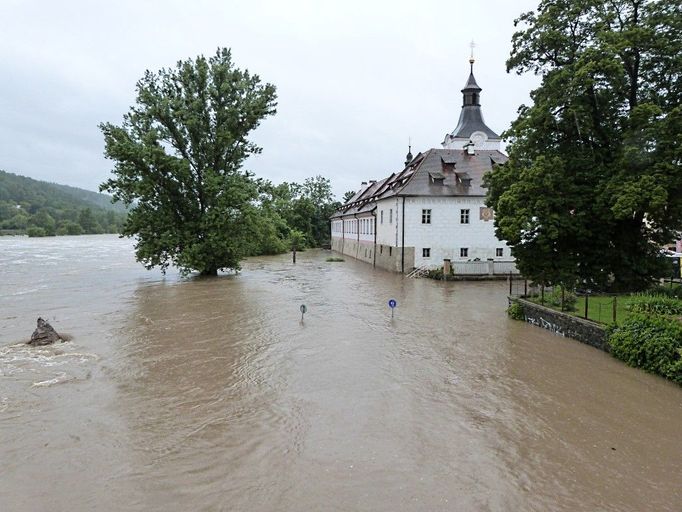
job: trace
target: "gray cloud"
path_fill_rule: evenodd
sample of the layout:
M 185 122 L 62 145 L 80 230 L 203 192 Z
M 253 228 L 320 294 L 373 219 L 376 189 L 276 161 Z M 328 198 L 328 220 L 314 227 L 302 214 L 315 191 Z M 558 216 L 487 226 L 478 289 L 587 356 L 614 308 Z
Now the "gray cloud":
M 411 136 L 415 153 L 439 145 L 445 133 L 454 129 L 461 104 L 460 90 L 468 75 L 469 40 L 477 40 L 475 74 L 483 90 L 482 103 L 487 123 L 499 133 L 508 127 L 521 103 L 528 102 L 528 93 L 537 83 L 537 77 L 506 75 L 504 63 L 509 53 L 514 17 L 535 7 L 536 1 L 509 2 L 501 0 L 475 3 L 468 1 L 377 2 L 253 1 L 248 2 L 202 1 L 123 1 L 107 3 L 80 1 L 53 2 L 6 0 L 0 7 L 0 19 L 4 20 L 0 43 L 3 78 L 0 82 L 0 167 L 11 172 L 95 190 L 108 176 L 112 164 L 103 158 L 103 141 L 96 124 L 103 121 L 119 122 L 134 100 L 134 85 L 146 69 L 156 70 L 200 53 L 211 55 L 218 46 L 232 47 L 235 62 L 278 86 L 278 115 L 264 121 L 252 138 L 264 148 L 263 154 L 251 158 L 246 167 L 274 182 L 299 181 L 318 173 L 330 177 L 337 196 L 370 178 L 381 178 L 400 168 Z

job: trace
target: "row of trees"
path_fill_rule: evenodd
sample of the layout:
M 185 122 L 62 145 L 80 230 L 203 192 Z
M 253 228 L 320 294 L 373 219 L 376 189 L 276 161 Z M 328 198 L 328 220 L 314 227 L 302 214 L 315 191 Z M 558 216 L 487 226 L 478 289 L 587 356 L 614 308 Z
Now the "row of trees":
M 126 217 L 111 210 L 92 209 L 88 207 L 78 209 L 74 208 L 58 209 L 51 207 L 44 207 L 31 214 L 30 205 L 24 204 L 17 205 L 7 202 L 0 202 L 0 230 L 19 233 L 27 233 L 31 236 L 73 235 L 107 233 L 118 233 L 122 228 Z
M 542 77 L 542 85 L 531 93 L 533 104 L 519 108 L 519 116 L 505 136 L 509 139 L 509 162 L 487 175 L 488 204 L 495 209 L 497 236 L 508 241 L 522 273 L 540 283 L 633 289 L 644 288 L 661 269 L 660 246 L 680 237 L 682 220 L 682 6 L 677 0 L 543 0 L 535 12 L 524 13 L 516 22 L 521 28 L 513 37 L 513 47 L 506 69 L 519 73 L 534 72 Z

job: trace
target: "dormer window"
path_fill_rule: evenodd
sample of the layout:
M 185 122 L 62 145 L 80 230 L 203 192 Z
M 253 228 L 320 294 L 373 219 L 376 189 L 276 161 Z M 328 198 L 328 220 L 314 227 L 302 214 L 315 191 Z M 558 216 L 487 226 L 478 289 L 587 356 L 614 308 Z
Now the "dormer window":
M 468 173 L 464 172 L 459 172 L 461 173 L 456 173 L 458 183 L 460 183 L 465 187 L 470 187 L 471 185 L 472 178 L 471 177 Z
M 443 186 L 445 177 L 442 173 L 438 172 L 429 172 L 430 182 L 431 184 Z

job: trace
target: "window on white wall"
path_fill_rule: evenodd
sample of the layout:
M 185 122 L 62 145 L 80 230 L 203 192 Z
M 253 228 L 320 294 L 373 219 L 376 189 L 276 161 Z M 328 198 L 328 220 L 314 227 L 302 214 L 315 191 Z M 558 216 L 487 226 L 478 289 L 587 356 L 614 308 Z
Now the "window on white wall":
M 422 256 L 425 258 L 429 258 L 430 256 L 430 248 L 423 248 L 422 252 Z
M 503 248 L 496 248 L 496 257 L 502 257 L 503 255 Z
M 460 257 L 468 257 L 468 248 L 460 248 Z
M 383 224 L 384 220 L 384 212 L 385 211 L 381 210 L 380 215 L 380 223 Z
M 393 211 L 391 208 L 389 211 L 389 223 L 392 224 L 393 216 Z
M 431 222 L 431 209 L 422 209 L 422 224 L 430 224 Z
M 460 212 L 460 223 L 463 224 L 469 224 L 470 214 L 470 210 L 468 209 L 461 209 Z

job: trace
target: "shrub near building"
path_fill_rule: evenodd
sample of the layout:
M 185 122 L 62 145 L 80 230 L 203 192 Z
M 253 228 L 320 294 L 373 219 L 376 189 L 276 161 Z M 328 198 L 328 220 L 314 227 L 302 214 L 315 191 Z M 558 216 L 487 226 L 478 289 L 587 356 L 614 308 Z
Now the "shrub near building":
M 635 312 L 620 325 L 613 325 L 608 328 L 608 339 L 612 354 L 628 364 L 665 377 L 682 385 L 682 324 L 679 317 L 670 315 L 679 315 L 682 310 L 682 301 L 660 296 L 643 296 L 631 304 L 630 309 Z

